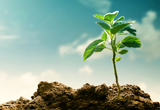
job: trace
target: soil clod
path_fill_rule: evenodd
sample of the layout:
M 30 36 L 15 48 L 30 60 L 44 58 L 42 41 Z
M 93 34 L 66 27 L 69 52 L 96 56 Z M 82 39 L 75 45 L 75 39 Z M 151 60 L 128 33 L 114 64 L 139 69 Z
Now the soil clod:
M 91 85 L 88 83 L 84 84 L 83 87 L 80 88 L 76 90 L 61 83 L 55 82 L 48 83 L 47 81 L 42 81 L 38 84 L 38 88 L 36 92 L 35 91 L 32 97 L 31 95 L 31 100 L 21 97 L 15 101 L 10 101 L 0 105 L 0 110 L 160 110 L 160 103 L 158 102 L 153 102 L 151 99 L 149 94 L 140 89 L 140 87 L 136 85 L 129 85 L 129 84 L 121 86 L 121 97 L 123 98 L 119 99 L 117 97 L 117 88 L 116 84 L 111 85 L 113 86 L 108 86 L 105 84 L 99 85 L 97 86 Z

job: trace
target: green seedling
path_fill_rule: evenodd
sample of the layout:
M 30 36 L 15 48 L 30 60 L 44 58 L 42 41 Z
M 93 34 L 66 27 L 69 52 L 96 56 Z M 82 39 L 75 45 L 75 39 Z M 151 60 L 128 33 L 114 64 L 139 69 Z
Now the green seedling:
M 139 39 L 139 38 L 136 37 L 136 30 L 132 28 L 131 29 L 131 25 L 136 21 L 128 22 L 123 22 L 122 20 L 126 18 L 123 16 L 120 17 L 116 20 L 113 19 L 118 15 L 119 11 L 116 11 L 112 13 L 107 13 L 104 15 L 97 14 L 93 15 L 95 17 L 105 22 L 96 22 L 97 25 L 101 27 L 104 31 L 104 32 L 102 35 L 101 39 L 98 39 L 89 44 L 87 48 L 86 47 L 83 57 L 84 62 L 87 58 L 88 58 L 95 52 L 100 52 L 105 49 L 111 50 L 113 53 L 112 61 L 113 63 L 114 73 L 118 90 L 118 99 L 121 99 L 120 94 L 120 86 L 118 82 L 118 77 L 116 67 L 116 61 L 120 61 L 121 59 L 117 54 L 123 55 L 127 53 L 129 51 L 123 48 L 126 47 L 138 48 L 141 47 L 141 43 Z M 129 35 L 126 37 L 121 41 L 116 41 L 117 36 L 121 36 L 119 35 Z

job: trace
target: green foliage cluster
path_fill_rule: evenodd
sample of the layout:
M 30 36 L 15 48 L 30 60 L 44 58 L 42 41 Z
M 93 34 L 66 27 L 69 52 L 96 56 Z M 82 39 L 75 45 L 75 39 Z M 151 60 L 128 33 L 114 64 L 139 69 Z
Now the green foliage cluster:
M 141 47 L 141 43 L 139 38 L 136 37 L 136 30 L 132 28 L 131 27 L 134 22 L 136 21 L 128 22 L 121 21 L 125 19 L 125 17 L 123 16 L 120 17 L 116 20 L 113 19 L 118 15 L 119 11 L 116 11 L 112 13 L 107 13 L 104 15 L 97 14 L 93 15 L 95 17 L 103 21 L 104 22 L 96 22 L 97 25 L 101 27 L 104 31 L 104 32 L 102 35 L 101 39 L 98 39 L 90 43 L 87 48 L 86 48 L 84 52 L 83 59 L 84 61 L 88 58 L 95 52 L 100 52 L 105 49 L 108 49 L 112 51 L 113 53 L 112 61 L 113 61 L 114 72 L 118 89 L 118 99 L 120 99 L 120 86 L 119 86 L 117 73 L 115 61 L 120 61 L 121 58 L 119 56 L 115 56 L 118 54 L 123 55 L 129 52 L 128 51 L 127 49 L 122 49 L 125 47 L 133 48 L 137 48 Z M 116 37 L 122 35 L 130 35 L 126 37 L 121 41 L 116 41 Z M 105 45 L 109 45 L 110 47 L 110 48 L 107 46 Z
M 98 39 L 89 44 L 87 48 L 85 50 L 83 57 L 84 61 L 88 58 L 95 52 L 100 52 L 104 49 L 108 49 L 116 52 L 117 55 L 117 53 L 122 55 L 127 53 L 129 51 L 121 48 L 127 47 L 131 47 L 136 48 L 141 47 L 141 43 L 139 39 L 139 38 L 136 37 L 136 30 L 131 28 L 131 26 L 135 21 L 130 22 L 126 22 L 121 21 L 125 19 L 125 17 L 123 16 L 119 17 L 118 19 L 114 21 L 114 18 L 117 16 L 118 12 L 119 11 L 116 11 L 112 13 L 108 13 L 104 15 L 101 15 L 97 14 L 93 16 L 103 21 L 105 22 L 96 22 L 97 25 L 101 27 L 104 31 L 104 33 L 102 35 L 101 39 Z M 117 41 L 116 43 L 116 37 L 119 35 L 126 35 L 128 34 L 132 34 L 131 35 L 126 37 L 121 41 Z M 111 45 L 112 49 L 107 47 L 106 48 L 106 44 Z M 116 61 L 119 61 L 120 59 L 120 57 L 118 57 L 117 56 Z M 111 41 L 111 43 L 107 42 L 108 37 Z

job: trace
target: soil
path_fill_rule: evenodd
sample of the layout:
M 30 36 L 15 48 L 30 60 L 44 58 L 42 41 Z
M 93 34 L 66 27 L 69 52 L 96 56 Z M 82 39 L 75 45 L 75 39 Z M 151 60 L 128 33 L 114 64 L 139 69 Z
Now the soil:
M 76 90 L 61 83 L 55 82 L 50 83 L 46 81 L 42 81 L 38 84 L 38 88 L 36 92 L 35 91 L 32 97 L 31 95 L 31 100 L 21 97 L 15 101 L 10 101 L 0 105 L 0 110 L 160 110 L 160 103 L 158 102 L 153 102 L 151 99 L 149 94 L 140 89 L 140 87 L 136 85 L 129 85 L 129 84 L 121 86 L 121 95 L 122 99 L 117 100 L 117 88 L 116 84 L 111 85 L 113 86 L 108 86 L 105 84 L 99 85 L 97 86 L 91 85 L 88 83 L 84 84 L 81 88 Z

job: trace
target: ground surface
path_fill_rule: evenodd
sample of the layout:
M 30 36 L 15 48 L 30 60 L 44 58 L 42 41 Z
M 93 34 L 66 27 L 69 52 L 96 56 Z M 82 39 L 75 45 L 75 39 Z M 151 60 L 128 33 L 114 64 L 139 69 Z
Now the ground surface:
M 22 97 L 21 97 L 15 101 L 10 101 L 1 105 L 0 106 L 0 110 L 160 110 L 160 103 L 158 102 L 154 102 L 150 99 L 150 95 L 141 90 L 139 86 L 133 85 L 125 85 L 121 86 L 121 97 L 124 99 L 118 100 L 117 97 L 117 87 L 115 83 L 111 86 L 107 86 L 104 84 L 97 86 L 91 85 L 87 83 L 81 87 L 82 88 L 76 90 L 61 83 L 55 82 L 50 83 L 41 81 L 38 85 L 38 88 L 36 92 L 30 97 L 33 99 L 29 100 Z

